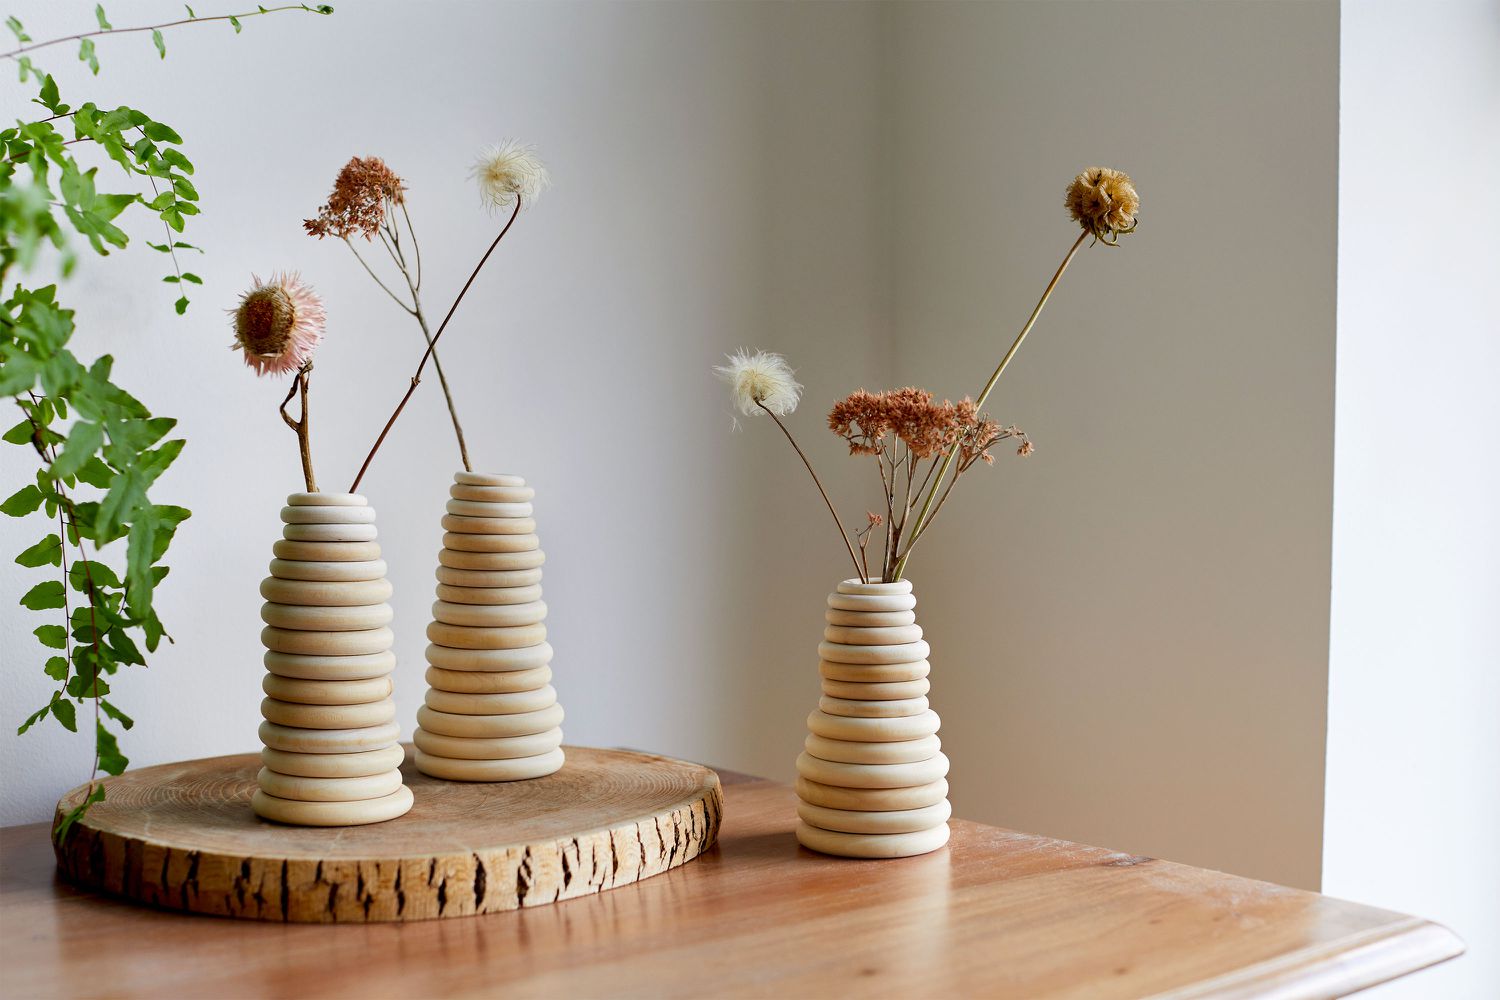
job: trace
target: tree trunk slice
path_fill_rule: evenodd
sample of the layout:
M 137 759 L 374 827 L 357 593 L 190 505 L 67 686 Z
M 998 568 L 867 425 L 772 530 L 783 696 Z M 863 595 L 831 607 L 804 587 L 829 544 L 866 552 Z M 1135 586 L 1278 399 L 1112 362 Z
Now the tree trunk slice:
M 409 754 L 403 778 L 416 797 L 412 811 L 390 822 L 338 830 L 284 826 L 259 820 L 249 808 L 261 759 L 253 753 L 135 769 L 105 781 L 107 799 L 93 806 L 56 850 L 59 871 L 73 883 L 166 909 L 255 920 L 317 923 L 415 921 L 517 909 L 598 893 L 676 868 L 712 847 L 720 825 L 722 797 L 717 774 L 699 765 L 631 751 L 566 747 L 567 764 L 555 774 L 527 781 L 492 784 L 443 782 L 418 773 Z M 80 786 L 59 801 L 55 823 L 85 797 L 87 786 Z

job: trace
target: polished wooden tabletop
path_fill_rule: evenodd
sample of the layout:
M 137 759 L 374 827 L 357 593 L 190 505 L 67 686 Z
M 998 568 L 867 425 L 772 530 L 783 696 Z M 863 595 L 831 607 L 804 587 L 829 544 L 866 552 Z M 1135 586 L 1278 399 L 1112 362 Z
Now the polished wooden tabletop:
M 333 926 L 257 923 L 153 910 L 76 890 L 57 879 L 44 824 L 0 830 L 0 994 L 8 998 L 79 997 L 554 997 L 674 996 L 877 997 L 1335 997 L 1424 968 L 1460 954 L 1464 947 L 1449 930 L 1425 920 L 1244 878 L 956 820 L 950 846 L 927 856 L 895 861 L 847 861 L 809 853 L 794 841 L 794 794 L 785 785 L 724 773 L 725 815 L 718 846 L 682 868 L 597 896 L 507 913 L 426 923 Z

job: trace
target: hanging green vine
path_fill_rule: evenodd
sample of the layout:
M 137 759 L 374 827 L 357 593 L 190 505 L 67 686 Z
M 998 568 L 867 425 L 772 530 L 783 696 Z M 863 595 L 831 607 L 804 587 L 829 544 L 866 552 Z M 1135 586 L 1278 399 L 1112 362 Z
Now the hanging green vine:
M 97 29 L 37 43 L 14 16 L 5 20 L 18 45 L 0 56 L 17 66 L 21 87 L 35 87 L 33 116 L 0 132 L 0 395 L 14 401 L 20 420 L 3 433 L 3 441 L 31 451 L 37 464 L 34 480 L 3 501 L 0 511 L 11 517 L 46 516 L 45 535 L 14 558 L 19 565 L 47 570 L 49 577 L 28 590 L 19 603 L 47 619 L 32 631 L 43 648 L 44 672 L 56 685 L 48 701 L 20 722 L 18 734 L 49 719 L 78 733 L 80 705 L 92 713 L 94 752 L 90 794 L 53 831 L 59 841 L 88 807 L 106 796 L 99 773 L 120 774 L 127 765 L 115 732 L 132 729 L 133 721 L 108 699 L 119 667 L 142 664 L 168 634 L 154 607 L 154 590 L 169 573 L 163 559 L 179 525 L 190 515 L 183 507 L 153 502 L 148 490 L 183 450 L 184 439 L 169 437 L 177 421 L 153 413 L 112 379 L 113 358 L 106 354 L 86 364 L 70 351 L 75 313 L 61 302 L 57 283 L 34 284 L 32 274 L 47 265 L 67 279 L 79 264 L 71 236 L 81 236 L 99 257 L 129 246 L 129 237 L 117 224 L 126 214 L 159 220 L 164 238 L 146 245 L 170 260 L 171 272 L 162 279 L 176 290 L 175 312 L 182 315 L 190 305 L 186 291 L 202 279 L 179 265 L 179 253 L 202 252 L 178 238 L 199 208 L 192 167 L 176 130 L 136 108 L 64 103 L 55 79 L 36 64 L 32 52 L 77 41 L 77 58 L 98 74 L 96 37 L 148 32 L 156 52 L 165 59 L 164 28 L 223 20 L 238 34 L 248 18 L 290 9 L 329 15 L 331 6 L 298 4 L 230 15 L 187 18 L 163 24 L 114 28 L 98 5 Z M 134 191 L 101 191 L 101 166 L 114 173 L 111 161 Z

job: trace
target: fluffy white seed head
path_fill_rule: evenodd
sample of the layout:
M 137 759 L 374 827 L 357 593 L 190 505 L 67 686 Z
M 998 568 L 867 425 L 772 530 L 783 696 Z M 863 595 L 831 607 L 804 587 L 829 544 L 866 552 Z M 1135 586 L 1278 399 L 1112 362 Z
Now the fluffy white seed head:
M 481 150 L 470 175 L 477 181 L 482 201 L 492 210 L 509 208 L 520 195 L 523 207 L 534 203 L 550 182 L 546 169 L 536 155 L 533 147 L 514 140 L 505 140 Z
M 714 373 L 730 385 L 734 405 L 743 415 L 755 415 L 763 407 L 778 416 L 784 416 L 793 412 L 798 404 L 802 387 L 793 377 L 794 372 L 784 357 L 778 354 L 760 351 L 752 353 L 743 349 L 727 356 L 727 364 L 713 368 Z

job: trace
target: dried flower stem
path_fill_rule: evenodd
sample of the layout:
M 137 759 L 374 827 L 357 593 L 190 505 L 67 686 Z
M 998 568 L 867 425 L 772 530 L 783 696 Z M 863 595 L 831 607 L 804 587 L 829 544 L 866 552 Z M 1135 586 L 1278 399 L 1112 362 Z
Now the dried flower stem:
M 1089 233 L 1086 229 L 1079 236 L 1067 253 L 1017 337 L 990 377 L 975 402 L 976 409 L 982 406 L 1035 324 L 1057 285 Z M 940 468 L 927 493 L 904 551 L 899 554 L 893 576 L 893 581 L 901 580 L 913 546 L 920 540 L 936 513 L 933 505 L 961 448 L 961 442 L 955 442 L 945 457 Z M 952 487 L 951 481 L 940 499 L 945 500 Z
M 310 416 L 308 406 L 308 394 L 311 372 L 313 365 L 309 359 L 298 371 L 280 408 L 280 413 L 284 421 L 298 436 L 301 461 L 306 489 L 310 494 L 318 491 L 313 471 L 310 444 Z M 300 395 L 300 416 L 294 420 L 286 410 L 294 395 Z
M 506 235 L 514 223 L 521 209 L 522 197 L 517 193 L 514 208 L 505 225 L 481 258 L 455 299 L 435 334 L 428 339 L 428 345 L 406 391 L 384 426 L 360 468 L 350 488 L 350 492 L 356 492 L 368 467 L 419 384 L 422 371 L 427 361 L 434 353 L 436 345 L 465 295 L 497 246 Z
M 0 58 L 15 59 L 25 53 L 56 45 L 99 36 L 154 31 L 191 23 L 204 23 L 216 21 L 243 21 L 253 17 L 291 10 L 302 10 L 310 13 L 331 14 L 332 8 L 323 6 L 311 7 L 304 3 L 299 3 L 270 8 L 261 7 L 256 10 L 232 15 L 220 15 L 189 18 L 143 26 L 101 29 L 65 36 L 23 46 L 0 54 Z
M 841 538 L 844 542 L 861 582 L 868 583 L 868 575 L 863 569 L 859 558 L 855 553 L 847 532 L 832 502 L 808 459 L 780 417 L 762 402 L 757 401 L 757 405 L 773 419 L 806 467 L 836 524 Z

